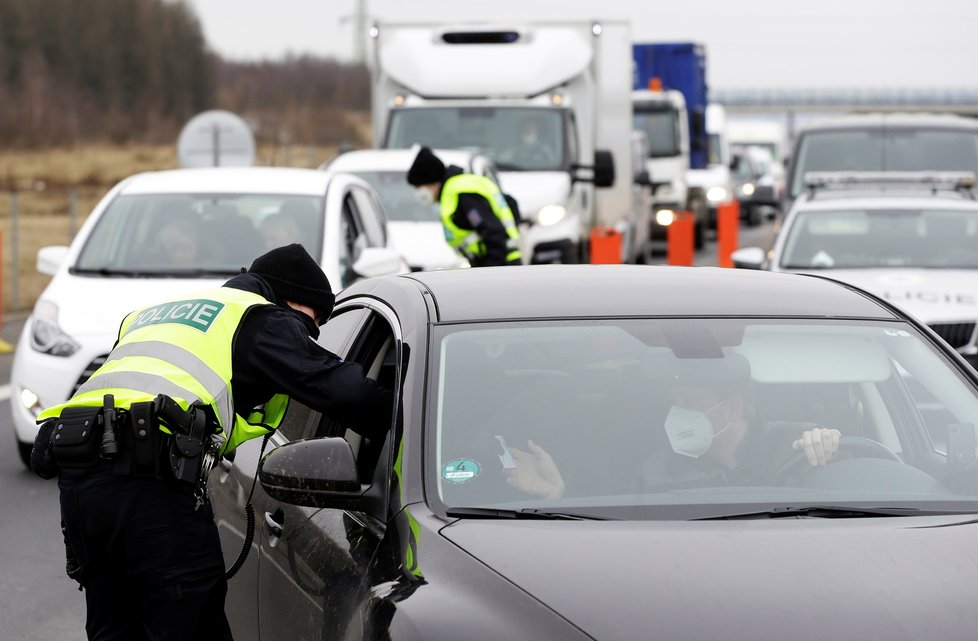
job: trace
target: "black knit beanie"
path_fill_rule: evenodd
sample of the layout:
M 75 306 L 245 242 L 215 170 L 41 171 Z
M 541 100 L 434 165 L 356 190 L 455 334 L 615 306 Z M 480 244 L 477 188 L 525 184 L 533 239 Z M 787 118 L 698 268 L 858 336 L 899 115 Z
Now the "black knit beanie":
M 271 250 L 255 259 L 248 271 L 266 279 L 281 302 L 289 301 L 312 307 L 324 321 L 331 313 L 335 299 L 328 279 L 318 263 L 312 258 L 301 244 L 295 243 Z
M 414 186 L 424 185 L 442 182 L 445 176 L 445 164 L 426 146 L 422 146 L 414 160 L 407 174 L 407 182 Z

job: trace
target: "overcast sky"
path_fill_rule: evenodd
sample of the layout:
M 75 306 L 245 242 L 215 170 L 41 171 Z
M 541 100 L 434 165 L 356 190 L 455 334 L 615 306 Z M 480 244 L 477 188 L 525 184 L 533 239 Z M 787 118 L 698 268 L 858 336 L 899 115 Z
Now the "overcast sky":
M 632 19 L 633 41 L 698 41 L 707 46 L 709 83 L 716 89 L 759 88 L 978 88 L 978 0 L 817 0 L 668 0 L 367 0 L 366 11 L 372 20 L 402 20 L 430 16 L 435 20 L 467 17 L 498 22 L 515 22 L 523 17 Z M 280 58 L 290 52 L 351 59 L 353 52 L 353 17 L 356 0 L 184 0 L 197 11 L 211 49 L 230 59 Z

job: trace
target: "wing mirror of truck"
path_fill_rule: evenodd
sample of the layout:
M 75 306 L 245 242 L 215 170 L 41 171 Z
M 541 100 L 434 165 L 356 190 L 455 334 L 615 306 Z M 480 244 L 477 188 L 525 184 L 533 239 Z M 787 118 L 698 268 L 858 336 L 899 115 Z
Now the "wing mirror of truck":
M 615 168 L 613 155 L 611 151 L 605 150 L 596 150 L 593 165 L 583 165 L 575 164 L 571 166 L 572 172 L 572 180 L 579 182 L 591 182 L 598 188 L 610 187 L 614 184 L 615 178 Z

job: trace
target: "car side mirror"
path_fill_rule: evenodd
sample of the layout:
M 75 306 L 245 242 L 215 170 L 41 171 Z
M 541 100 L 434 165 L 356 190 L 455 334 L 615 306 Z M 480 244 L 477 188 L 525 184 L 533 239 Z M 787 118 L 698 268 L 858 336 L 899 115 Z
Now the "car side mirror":
M 38 250 L 37 256 L 36 267 L 39 272 L 43 274 L 53 276 L 58 270 L 64 262 L 67 257 L 69 250 L 69 246 L 46 246 Z
M 406 272 L 402 256 L 396 250 L 385 247 L 366 247 L 361 250 L 357 259 L 352 266 L 353 272 L 362 277 L 374 277 Z
M 763 265 L 766 255 L 766 251 L 759 247 L 746 247 L 735 251 L 730 255 L 735 268 L 756 269 L 761 269 Z
M 360 509 L 363 494 L 369 486 L 362 486 L 359 480 L 355 457 L 349 443 L 344 438 L 334 437 L 295 441 L 274 449 L 263 457 L 259 465 L 258 476 L 264 490 L 270 497 L 285 503 L 309 507 L 348 509 Z

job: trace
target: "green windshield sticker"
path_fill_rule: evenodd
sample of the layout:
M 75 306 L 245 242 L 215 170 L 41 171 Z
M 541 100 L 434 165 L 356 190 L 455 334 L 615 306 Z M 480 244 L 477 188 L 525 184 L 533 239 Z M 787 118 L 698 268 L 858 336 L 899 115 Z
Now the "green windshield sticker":
M 222 303 L 207 299 L 194 299 L 166 303 L 152 307 L 140 312 L 127 331 L 129 331 L 150 325 L 172 323 L 184 325 L 206 333 L 218 315 L 226 305 Z
M 464 483 L 470 481 L 478 476 L 480 471 L 480 466 L 476 461 L 469 459 L 457 459 L 451 461 L 444 466 L 442 470 L 442 477 L 450 483 Z

